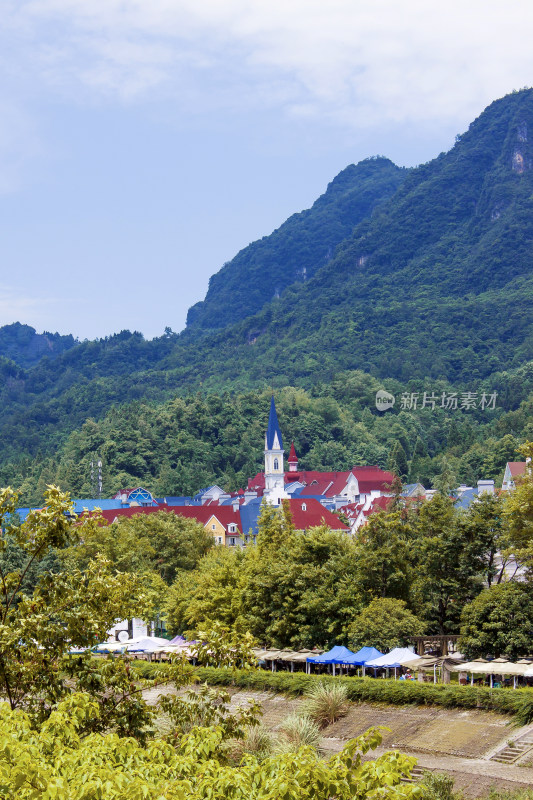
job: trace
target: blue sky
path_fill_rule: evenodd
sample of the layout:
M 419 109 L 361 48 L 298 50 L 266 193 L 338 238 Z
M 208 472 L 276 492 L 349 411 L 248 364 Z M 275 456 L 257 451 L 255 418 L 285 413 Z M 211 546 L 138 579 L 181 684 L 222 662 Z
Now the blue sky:
M 255 0 L 0 0 L 0 265 L 0 325 L 18 320 L 45 329 L 93 339 L 126 328 L 141 330 L 148 338 L 162 333 L 166 325 L 181 330 L 188 307 L 204 296 L 209 277 L 247 243 L 271 232 L 292 213 L 310 205 L 342 167 L 379 153 L 402 165 L 417 165 L 445 151 L 487 104 L 515 88 L 533 84 L 531 54 L 533 12 L 523 0 L 448 2 L 329 0 Z

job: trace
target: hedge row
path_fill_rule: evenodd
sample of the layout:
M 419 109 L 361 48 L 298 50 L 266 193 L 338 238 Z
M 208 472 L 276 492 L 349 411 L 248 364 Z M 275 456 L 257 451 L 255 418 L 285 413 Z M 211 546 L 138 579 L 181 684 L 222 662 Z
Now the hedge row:
M 295 696 L 303 695 L 316 681 L 341 683 L 346 686 L 349 699 L 354 702 L 370 702 L 397 705 L 430 705 L 448 708 L 479 709 L 514 715 L 518 724 L 524 725 L 533 722 L 533 691 L 529 689 L 510 689 L 422 683 L 415 681 L 397 681 L 393 680 L 321 675 L 307 675 L 303 673 L 271 672 L 263 670 L 239 670 L 208 668 L 194 669 L 196 676 L 203 682 L 213 685 L 235 686 L 258 691 L 268 691 Z M 161 665 L 137 661 L 136 669 L 138 676 L 149 679 Z

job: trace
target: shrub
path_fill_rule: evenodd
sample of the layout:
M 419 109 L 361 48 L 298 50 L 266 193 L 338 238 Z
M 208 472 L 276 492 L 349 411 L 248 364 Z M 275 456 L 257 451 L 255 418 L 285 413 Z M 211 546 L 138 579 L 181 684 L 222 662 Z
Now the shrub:
M 250 729 L 245 738 L 240 744 L 241 754 L 253 754 L 260 762 L 272 754 L 274 747 L 274 741 L 271 732 L 265 726 L 260 724 Z
M 459 800 L 463 795 L 456 795 L 453 790 L 454 782 L 450 776 L 440 773 L 425 772 L 420 787 L 423 793 L 421 800 Z
M 260 691 L 272 691 L 290 696 L 301 696 L 318 683 L 341 685 L 346 687 L 347 699 L 353 702 L 372 702 L 396 705 L 431 705 L 449 708 L 480 709 L 496 711 L 503 714 L 516 715 L 522 725 L 533 721 L 533 692 L 529 689 L 491 689 L 487 687 L 432 684 L 424 684 L 413 681 L 398 681 L 382 679 L 324 676 L 288 673 L 274 673 L 262 670 L 238 670 L 201 668 L 194 671 L 199 679 L 213 685 L 235 685 L 243 688 Z
M 310 718 L 322 728 L 327 726 L 346 714 L 349 708 L 347 701 L 348 691 L 346 685 L 339 683 L 326 683 L 321 681 L 306 690 L 305 695 L 308 699 L 305 705 L 305 711 Z
M 279 752 L 297 752 L 303 745 L 318 751 L 321 737 L 320 730 L 317 724 L 308 715 L 295 713 L 288 716 L 281 725 L 278 730 L 281 735 L 276 750 Z

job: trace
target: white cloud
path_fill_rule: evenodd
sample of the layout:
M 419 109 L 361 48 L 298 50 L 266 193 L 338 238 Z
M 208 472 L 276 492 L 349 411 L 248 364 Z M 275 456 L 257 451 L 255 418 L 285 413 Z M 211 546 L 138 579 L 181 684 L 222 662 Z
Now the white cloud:
M 0 105 L 11 105 L 12 130 L 0 130 L 0 168 L 10 160 L 15 165 L 0 183 L 13 184 L 18 167 L 9 142 L 14 141 L 26 158 L 32 151 L 31 111 L 37 100 L 58 97 L 67 103 L 140 103 L 163 97 L 182 117 L 203 112 L 270 109 L 294 119 L 319 120 L 348 131 L 380 129 L 397 125 L 455 126 L 457 133 L 491 100 L 532 81 L 530 52 L 533 29 L 533 9 L 522 1 L 448 0 L 446 4 L 419 0 L 262 0 L 11 0 L 4 0 L 3 31 L 0 35 L 0 74 L 3 86 Z
M 417 0 L 378 0 L 371 3 L 358 0 L 254 0 L 201 0 L 32 0 L 21 4 L 12 17 L 27 38 L 29 29 L 37 42 L 44 38 L 57 54 L 57 69 L 48 73 L 48 77 L 75 90 L 110 93 L 129 100 L 149 94 L 157 87 L 177 90 L 198 79 L 198 72 L 212 83 L 204 89 L 208 97 L 229 96 L 228 87 L 238 93 L 253 85 L 257 101 L 275 102 L 266 90 L 270 80 L 287 83 L 286 111 L 301 109 L 338 118 L 341 124 L 368 125 L 412 119 L 424 121 L 467 117 L 493 98 L 529 81 L 533 10 L 520 0 L 507 2 L 450 0 L 447 4 Z M 58 33 L 57 41 L 52 43 L 54 26 Z M 196 98 L 200 106 L 206 96 Z

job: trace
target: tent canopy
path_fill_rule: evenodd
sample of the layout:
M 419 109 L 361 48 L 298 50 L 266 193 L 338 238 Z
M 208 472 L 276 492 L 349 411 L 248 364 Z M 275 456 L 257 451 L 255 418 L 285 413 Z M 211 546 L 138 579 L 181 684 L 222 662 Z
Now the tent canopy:
M 344 646 L 335 646 L 330 650 L 318 656 L 307 657 L 307 662 L 313 663 L 332 664 L 347 664 L 352 663 L 350 660 L 355 654 Z
M 383 656 L 384 654 L 375 648 L 366 646 L 360 649 L 348 659 L 346 663 L 357 666 L 363 666 L 369 661 Z
M 366 662 L 365 666 L 371 668 L 397 668 L 401 666 L 405 663 L 413 660 L 415 656 L 412 650 L 405 648 L 395 648 L 387 654 L 372 660 Z
M 458 672 L 465 672 L 475 674 L 511 675 L 518 676 L 528 675 L 528 665 L 517 663 L 507 661 L 503 659 L 497 659 L 489 662 L 483 659 L 476 659 L 476 660 L 459 664 L 451 669 L 451 671 Z

